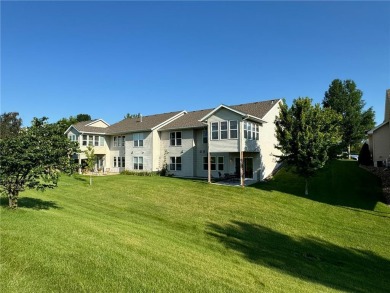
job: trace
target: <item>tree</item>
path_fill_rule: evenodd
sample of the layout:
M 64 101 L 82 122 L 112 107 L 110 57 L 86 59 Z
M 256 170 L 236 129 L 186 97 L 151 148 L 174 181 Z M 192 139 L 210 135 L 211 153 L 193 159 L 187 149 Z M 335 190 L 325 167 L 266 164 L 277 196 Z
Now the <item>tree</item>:
M 323 167 L 329 158 L 328 153 L 330 147 L 334 145 L 340 140 L 340 136 L 337 123 L 340 119 L 339 115 L 329 108 L 321 108 L 319 104 L 312 105 L 312 100 L 309 98 L 298 98 L 293 101 L 293 104 L 290 109 L 285 102 L 281 105 L 279 116 L 275 121 L 276 127 L 276 134 L 278 141 L 276 148 L 282 152 L 282 155 L 277 156 L 281 162 L 285 162 L 288 166 L 292 166 L 299 175 L 305 178 L 305 194 L 308 195 L 308 179 L 315 174 L 317 170 Z
M 362 91 L 357 88 L 355 82 L 351 80 L 342 81 L 338 79 L 334 79 L 329 87 L 328 91 L 325 92 L 325 96 L 322 103 L 324 107 L 331 108 L 341 115 L 342 119 L 340 125 L 342 136 L 342 140 L 340 146 L 342 150 L 348 150 L 348 154 L 350 158 L 351 146 L 362 141 L 365 137 L 366 131 L 373 128 L 375 125 L 375 113 L 371 107 L 364 111 L 365 103 L 362 98 L 363 94 Z
M 6 194 L 9 199 L 9 205 L 12 209 L 17 207 L 17 201 L 20 192 L 28 188 L 32 189 L 43 190 L 56 187 L 59 179 L 60 171 L 70 174 L 74 171 L 75 167 L 74 162 L 71 157 L 74 153 L 78 152 L 78 143 L 72 142 L 65 137 L 61 131 L 58 124 L 48 124 L 46 116 L 42 118 L 34 118 L 31 126 L 20 132 L 18 136 L 0 140 L 0 192 Z
M 140 113 L 136 114 L 132 114 L 128 113 L 124 116 L 124 119 L 131 118 L 140 118 L 141 116 L 141 114 Z
M 90 185 L 92 185 L 92 172 L 93 172 L 96 159 L 96 157 L 94 153 L 94 150 L 92 146 L 88 146 L 87 148 L 88 149 L 83 152 L 85 153 L 87 160 L 87 166 L 90 173 Z
M 7 112 L 0 115 L 0 139 L 4 139 L 12 137 L 18 135 L 20 131 L 22 123 L 22 119 L 18 117 L 20 113 L 16 112 Z
M 80 122 L 92 120 L 91 116 L 88 114 L 79 114 L 76 116 L 77 122 Z
M 359 153 L 358 162 L 359 164 L 369 166 L 373 164 L 373 162 L 369 148 L 369 145 L 366 143 L 364 143 Z

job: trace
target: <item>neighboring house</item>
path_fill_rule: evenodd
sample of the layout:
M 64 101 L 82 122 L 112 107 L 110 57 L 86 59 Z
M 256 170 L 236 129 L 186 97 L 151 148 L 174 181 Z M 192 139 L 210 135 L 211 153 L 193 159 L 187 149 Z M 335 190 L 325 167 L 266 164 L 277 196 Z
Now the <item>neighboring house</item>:
M 390 163 L 390 102 L 390 89 L 386 90 L 385 106 L 385 110 L 384 121 L 379 125 L 372 130 L 368 131 L 368 135 L 369 147 L 373 157 L 374 165 L 375 167 L 383 166 Z
M 276 157 L 280 153 L 275 147 L 276 141 L 274 121 L 279 112 L 280 99 L 267 101 L 231 106 L 221 105 L 216 108 L 190 112 L 182 111 L 135 118 L 128 118 L 110 126 L 102 120 L 97 120 L 79 123 L 71 126 L 65 133 L 71 138 L 78 140 L 83 150 L 88 145 L 93 145 L 98 156 L 96 168 L 109 168 L 110 172 L 119 172 L 123 170 L 135 170 L 156 171 L 160 170 L 166 166 L 170 174 L 181 177 L 193 177 L 214 178 L 228 175 L 238 177 L 242 179 L 263 180 L 273 172 L 278 165 Z M 80 163 L 86 158 L 83 154 L 77 154 Z M 95 139 L 105 142 L 102 146 L 96 143 Z M 92 136 L 92 143 L 88 140 Z

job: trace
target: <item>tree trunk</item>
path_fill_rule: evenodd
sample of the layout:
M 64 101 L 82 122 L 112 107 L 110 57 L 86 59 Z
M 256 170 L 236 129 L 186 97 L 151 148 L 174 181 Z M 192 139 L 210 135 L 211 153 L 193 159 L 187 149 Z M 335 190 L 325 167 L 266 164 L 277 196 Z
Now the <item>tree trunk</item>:
M 351 145 L 348 145 L 348 159 L 351 159 L 351 150 L 350 152 L 351 148 Z
M 16 191 L 12 193 L 9 196 L 9 208 L 16 209 L 18 206 L 17 199 L 18 201 L 18 192 Z
M 308 179 L 305 179 L 305 196 L 308 196 L 309 195 L 308 190 Z

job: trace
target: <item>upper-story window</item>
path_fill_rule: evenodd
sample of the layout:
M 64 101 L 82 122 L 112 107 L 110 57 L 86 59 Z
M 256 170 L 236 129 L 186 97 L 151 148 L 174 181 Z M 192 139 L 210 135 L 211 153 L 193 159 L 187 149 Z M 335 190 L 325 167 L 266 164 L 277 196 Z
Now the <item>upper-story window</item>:
M 133 135 L 134 147 L 142 147 L 143 145 L 143 139 L 144 141 L 143 133 L 134 133 Z
M 259 140 L 259 125 L 252 122 L 245 121 L 244 124 L 244 138 L 246 139 L 255 140 Z
M 219 123 L 217 122 L 212 122 L 211 125 L 211 139 L 214 140 L 218 140 L 219 138 Z
M 114 147 L 121 146 L 125 146 L 125 136 L 115 136 L 114 135 L 113 140 Z
M 181 146 L 182 144 L 182 133 L 180 132 L 171 132 L 170 135 L 170 145 L 173 146 Z
M 208 133 L 207 129 L 205 130 L 203 130 L 202 133 L 202 139 L 203 143 L 208 143 Z
M 216 140 L 221 139 L 221 140 L 226 139 L 237 139 L 238 137 L 238 122 L 236 121 L 222 121 L 220 122 L 212 122 L 211 125 L 211 138 L 212 140 Z
M 238 137 L 238 125 L 237 121 L 229 121 L 230 131 L 230 139 L 237 139 Z
M 104 138 L 103 136 L 93 135 L 83 135 L 82 138 L 83 138 L 82 143 L 83 146 L 104 146 Z

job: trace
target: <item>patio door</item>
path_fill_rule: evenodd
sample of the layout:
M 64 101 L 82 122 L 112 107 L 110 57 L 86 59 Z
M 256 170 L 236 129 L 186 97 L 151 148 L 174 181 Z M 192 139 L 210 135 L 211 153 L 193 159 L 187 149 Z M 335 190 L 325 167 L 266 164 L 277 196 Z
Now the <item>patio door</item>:
M 248 179 L 253 179 L 253 158 L 244 158 L 243 165 L 244 173 L 244 177 Z M 239 175 L 240 173 L 240 158 L 236 158 L 235 163 L 235 173 Z

